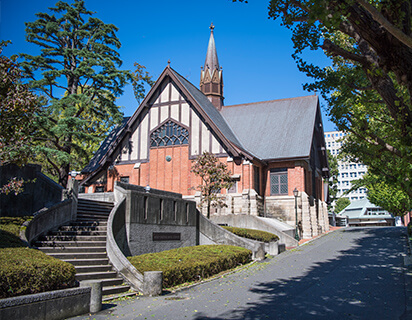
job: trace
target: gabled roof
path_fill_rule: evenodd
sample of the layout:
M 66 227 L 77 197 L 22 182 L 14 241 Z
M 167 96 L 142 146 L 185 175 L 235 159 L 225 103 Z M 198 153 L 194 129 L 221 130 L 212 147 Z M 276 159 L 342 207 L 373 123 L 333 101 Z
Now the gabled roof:
M 232 131 L 223 117 L 204 94 L 198 89 L 168 65 L 164 70 L 156 82 L 138 108 L 135 112 L 132 117 L 125 118 L 121 125 L 117 126 L 104 141 L 88 165 L 82 171 L 82 173 L 91 173 L 102 168 L 106 160 L 110 158 L 111 153 L 115 151 L 116 148 L 130 128 L 144 109 L 150 107 L 149 102 L 161 84 L 169 77 L 191 105 L 200 115 L 217 135 L 224 145 L 226 146 L 227 150 L 232 157 L 240 157 L 244 156 L 250 159 L 253 159 L 248 153 L 243 151 L 241 144 Z
M 317 96 L 312 95 L 303 97 L 268 101 L 230 106 L 224 106 L 221 112 L 223 116 L 240 141 L 245 150 L 262 160 L 267 160 L 297 158 L 305 158 L 310 156 L 316 117 L 319 108 Z
M 119 138 L 123 131 L 122 131 L 125 127 L 130 117 L 124 117 L 121 124 L 116 126 L 109 134 L 106 138 L 102 143 L 92 158 L 89 163 L 81 172 L 85 174 L 93 172 L 100 168 L 105 157 L 108 153 L 119 140 Z
M 366 199 L 356 200 L 352 201 L 350 205 L 348 205 L 345 209 L 338 213 L 339 216 L 348 216 L 349 219 L 376 218 L 384 219 L 385 218 L 392 218 L 391 214 L 385 210 L 381 210 L 381 211 L 386 213 L 382 215 L 364 215 L 366 214 L 368 209 L 379 209 L 381 208 L 373 204 L 367 199 L 365 198 Z

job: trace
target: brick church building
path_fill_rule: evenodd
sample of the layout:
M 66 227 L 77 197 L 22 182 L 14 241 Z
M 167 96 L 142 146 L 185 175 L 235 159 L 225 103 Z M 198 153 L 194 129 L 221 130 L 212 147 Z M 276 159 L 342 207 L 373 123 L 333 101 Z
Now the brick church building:
M 228 166 L 234 182 L 232 189 L 220 191 L 228 206 L 217 210 L 214 214 L 246 214 L 276 218 L 291 225 L 295 226 L 295 198 L 292 190 L 298 189 L 298 220 L 302 227 L 304 239 L 329 230 L 325 200 L 329 173 L 319 101 L 317 95 L 228 106 L 224 105 L 222 69 L 219 64 L 212 27 L 204 66 L 201 71 L 200 88 L 196 87 L 168 65 L 164 70 L 133 115 L 124 119 L 123 123 L 114 129 L 102 144 L 88 165 L 82 170 L 85 192 L 112 192 L 115 180 L 183 194 L 185 198 L 191 198 L 200 202 L 200 193 L 193 189 L 202 182 L 191 171 L 192 160 L 205 151 L 212 153 Z

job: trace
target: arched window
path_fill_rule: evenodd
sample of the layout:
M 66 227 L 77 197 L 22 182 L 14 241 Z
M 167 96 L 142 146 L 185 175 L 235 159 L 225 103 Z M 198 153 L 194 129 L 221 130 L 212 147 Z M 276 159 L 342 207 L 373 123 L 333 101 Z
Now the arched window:
M 150 146 L 153 147 L 169 146 L 178 145 L 185 145 L 189 143 L 189 134 L 188 130 L 182 127 L 176 123 L 169 120 L 164 124 L 160 127 L 151 133 L 150 140 Z

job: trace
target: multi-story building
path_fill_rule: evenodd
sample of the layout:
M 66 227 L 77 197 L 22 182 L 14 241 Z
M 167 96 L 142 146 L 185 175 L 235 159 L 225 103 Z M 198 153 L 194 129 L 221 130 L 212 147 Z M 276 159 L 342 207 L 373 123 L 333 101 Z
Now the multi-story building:
M 338 160 L 338 167 L 339 171 L 338 178 L 338 190 L 337 197 L 341 197 L 344 193 L 351 189 L 352 185 L 352 181 L 361 178 L 367 171 L 367 166 L 363 164 Z M 324 133 L 325 137 L 326 146 L 333 156 L 337 157 L 340 151 L 345 133 L 340 131 L 332 131 Z M 352 201 L 355 200 L 365 199 L 367 190 L 366 188 L 359 188 L 359 189 L 352 191 L 348 194 L 343 196 Z

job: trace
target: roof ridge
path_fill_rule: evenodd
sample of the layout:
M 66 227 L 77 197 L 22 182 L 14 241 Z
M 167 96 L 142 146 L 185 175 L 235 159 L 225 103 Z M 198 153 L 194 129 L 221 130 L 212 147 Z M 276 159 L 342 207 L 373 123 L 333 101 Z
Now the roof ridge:
M 246 103 L 241 104 L 227 105 L 223 106 L 223 109 L 226 108 L 242 106 L 253 105 L 266 103 L 273 102 L 277 102 L 290 100 L 294 100 L 307 98 L 312 97 L 317 97 L 317 95 L 313 94 L 315 95 L 310 95 L 297 97 L 287 98 L 278 99 L 262 101 Z

